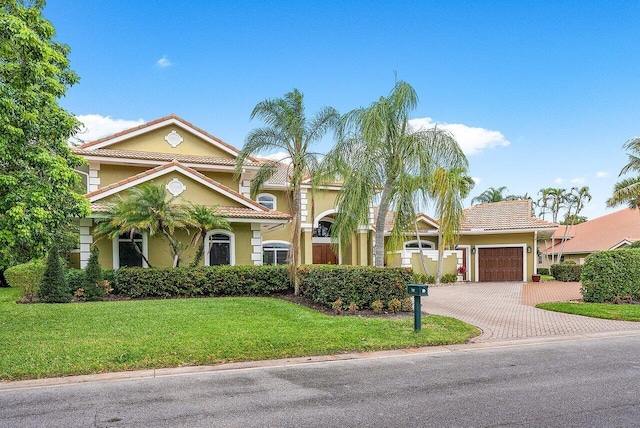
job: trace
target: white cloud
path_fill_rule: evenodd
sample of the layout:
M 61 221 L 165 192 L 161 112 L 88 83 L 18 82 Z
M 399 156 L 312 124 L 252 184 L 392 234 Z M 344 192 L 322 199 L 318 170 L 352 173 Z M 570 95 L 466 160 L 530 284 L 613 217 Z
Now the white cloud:
M 596 173 L 596 178 L 603 179 L 603 178 L 607 178 L 611 175 L 608 172 L 600 171 Z
M 478 177 L 472 177 L 473 182 L 474 180 L 475 185 L 481 184 L 480 183 L 482 180 L 482 178 Z
M 586 179 L 583 177 L 578 177 L 570 180 L 570 183 L 575 184 L 582 185 L 586 183 Z
M 435 123 L 430 117 L 413 119 L 409 121 L 410 125 L 415 129 L 428 129 L 433 128 L 436 124 L 439 128 L 447 130 L 452 133 L 454 137 L 466 155 L 470 155 L 478 153 L 487 148 L 491 148 L 499 146 L 507 147 L 510 143 L 501 132 L 477 127 L 472 127 L 462 124 L 457 124 Z
M 164 68 L 168 67 L 172 65 L 172 62 L 168 59 L 166 55 L 163 55 L 161 58 L 156 61 L 156 66 L 160 68 Z
M 138 126 L 146 122 L 142 119 L 134 120 L 114 119 L 109 116 L 103 116 L 96 114 L 89 114 L 76 116 L 77 119 L 84 125 L 76 135 L 75 139 L 84 143 L 92 141 L 106 136 L 111 135 L 123 130 Z
M 566 181 L 565 180 L 559 177 L 554 180 L 554 183 L 558 184 L 562 184 Z

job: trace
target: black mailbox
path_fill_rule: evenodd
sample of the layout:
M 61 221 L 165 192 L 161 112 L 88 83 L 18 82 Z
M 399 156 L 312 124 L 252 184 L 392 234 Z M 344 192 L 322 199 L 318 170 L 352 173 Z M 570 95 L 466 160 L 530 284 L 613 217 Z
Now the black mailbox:
M 429 285 L 412 283 L 407 285 L 407 291 L 410 296 L 428 296 L 428 286 Z

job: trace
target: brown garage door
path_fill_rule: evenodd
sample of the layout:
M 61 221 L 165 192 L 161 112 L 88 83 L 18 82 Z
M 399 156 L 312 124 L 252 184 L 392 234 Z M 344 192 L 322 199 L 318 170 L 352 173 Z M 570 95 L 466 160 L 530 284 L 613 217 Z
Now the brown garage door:
M 522 247 L 502 247 L 498 248 L 478 248 L 479 272 L 479 281 L 483 282 L 494 281 L 522 281 L 523 277 L 523 251 Z

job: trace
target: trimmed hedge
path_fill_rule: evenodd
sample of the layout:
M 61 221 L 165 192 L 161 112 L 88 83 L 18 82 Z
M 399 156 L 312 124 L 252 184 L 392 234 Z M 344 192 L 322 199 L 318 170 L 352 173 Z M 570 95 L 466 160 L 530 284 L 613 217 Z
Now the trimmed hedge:
M 313 266 L 304 266 L 299 269 L 300 281 L 300 291 L 302 295 L 331 308 L 333 303 L 340 299 L 346 310 L 353 301 L 359 308 L 371 308 L 373 303 L 379 300 L 386 306 L 393 299 L 403 300 L 408 297 L 406 286 L 412 279 L 412 271 L 401 268 L 385 268 L 323 265 L 315 265 Z
M 548 276 L 551 275 L 550 272 L 549 268 L 538 268 L 537 270 L 537 274 L 542 275 Z
M 209 267 L 196 267 L 160 268 L 149 269 L 141 268 L 121 268 L 115 271 L 113 283 L 108 279 L 113 289 L 113 294 L 135 298 L 152 297 L 164 298 L 185 297 L 197 297 L 267 295 L 289 291 L 290 285 L 288 274 L 289 266 L 211 266 Z M 110 274 L 104 277 L 109 278 Z
M 551 274 L 557 281 L 566 282 L 575 282 L 580 281 L 581 275 L 582 275 L 583 265 L 571 264 L 553 264 L 550 269 Z
M 581 279 L 582 283 L 581 292 L 586 302 L 612 302 L 630 295 L 634 299 L 640 298 L 640 249 L 630 249 L 623 251 L 615 250 L 603 251 L 589 255 L 585 261 Z
M 5 278 L 10 287 L 19 289 L 22 297 L 32 301 L 37 295 L 43 276 L 45 269 L 45 265 L 43 260 L 36 259 L 26 263 L 10 267 L 4 271 Z

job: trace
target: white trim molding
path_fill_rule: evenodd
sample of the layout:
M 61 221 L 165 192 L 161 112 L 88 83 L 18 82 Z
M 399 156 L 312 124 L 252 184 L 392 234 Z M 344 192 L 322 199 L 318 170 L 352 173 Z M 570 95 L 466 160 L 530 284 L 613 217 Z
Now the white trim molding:
M 229 257 L 231 266 L 235 266 L 235 235 L 232 231 L 216 229 L 207 232 L 204 243 L 205 245 L 205 253 L 204 266 L 210 266 L 210 251 L 209 240 L 212 235 L 218 234 L 225 235 L 229 236 L 229 250 L 230 254 Z

